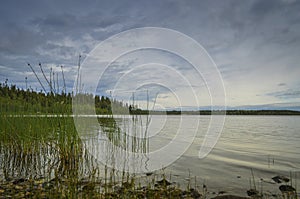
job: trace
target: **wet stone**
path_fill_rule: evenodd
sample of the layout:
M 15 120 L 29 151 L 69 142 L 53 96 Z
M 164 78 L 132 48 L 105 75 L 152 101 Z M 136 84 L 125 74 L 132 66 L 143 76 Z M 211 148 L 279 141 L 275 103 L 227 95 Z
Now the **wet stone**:
M 251 190 L 247 190 L 247 195 L 250 196 L 258 196 L 259 194 L 259 192 L 258 191 L 254 189 L 249 189 Z
M 22 183 L 27 181 L 29 180 L 22 178 L 18 178 L 20 179 L 16 179 L 11 182 L 14 184 L 14 185 Z
M 161 179 L 163 180 L 157 181 L 157 184 L 160 186 L 168 186 L 172 184 L 167 180 L 165 179 Z
M 190 188 L 190 193 L 191 197 L 195 199 L 199 199 L 201 196 L 201 194 L 196 190 L 192 188 L 191 190 Z
M 289 178 L 285 176 L 276 176 L 272 178 L 273 181 L 277 183 L 288 182 L 289 182 Z
M 281 185 L 279 188 L 280 191 L 284 193 L 288 193 L 289 191 L 289 193 L 294 192 L 297 190 L 293 187 L 289 185 Z
M 153 175 L 153 172 L 150 172 L 146 173 L 146 176 L 150 176 Z

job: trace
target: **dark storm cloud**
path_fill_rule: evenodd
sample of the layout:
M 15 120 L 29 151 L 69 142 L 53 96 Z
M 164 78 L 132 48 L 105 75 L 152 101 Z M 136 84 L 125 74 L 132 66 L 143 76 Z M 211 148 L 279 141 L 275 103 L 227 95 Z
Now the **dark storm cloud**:
M 286 0 L 262 0 L 240 1 L 235 0 L 215 1 L 161 1 L 157 0 L 151 1 L 96 1 L 92 0 L 84 1 L 24 1 L 6 0 L 1 2 L 0 13 L 0 81 L 3 82 L 6 77 L 19 84 L 24 86 L 24 74 L 31 71 L 26 66 L 27 62 L 34 64 L 42 61 L 47 69 L 59 65 L 65 65 L 67 70 L 66 75 L 74 79 L 79 53 L 86 55 L 101 41 L 119 32 L 137 27 L 154 26 L 169 28 L 183 32 L 203 45 L 219 67 L 221 73 L 227 86 L 228 95 L 239 95 L 231 97 L 237 99 L 250 97 L 240 96 L 242 92 L 235 86 L 243 84 L 243 90 L 256 90 L 255 96 L 272 96 L 277 98 L 283 95 L 287 98 L 298 95 L 289 95 L 289 93 L 278 93 L 283 86 L 294 88 L 298 82 L 300 42 L 300 1 Z M 274 94 L 266 95 L 261 89 L 261 81 L 273 83 L 266 84 L 265 92 Z M 178 70 L 184 71 L 185 67 L 178 66 Z M 73 81 L 69 80 L 68 86 L 72 87 Z M 279 85 L 272 88 L 270 85 Z M 281 85 L 282 81 L 286 85 Z M 107 85 L 104 89 L 109 89 Z

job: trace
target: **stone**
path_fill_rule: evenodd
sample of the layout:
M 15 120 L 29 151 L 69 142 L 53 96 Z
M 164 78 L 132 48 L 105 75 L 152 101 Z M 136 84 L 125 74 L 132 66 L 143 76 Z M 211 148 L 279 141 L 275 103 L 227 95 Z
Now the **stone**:
M 288 182 L 289 182 L 289 178 L 285 176 L 276 176 L 271 179 L 277 183 Z
M 297 190 L 295 188 L 289 185 L 281 185 L 279 188 L 279 190 L 283 193 L 289 193 L 294 192 Z

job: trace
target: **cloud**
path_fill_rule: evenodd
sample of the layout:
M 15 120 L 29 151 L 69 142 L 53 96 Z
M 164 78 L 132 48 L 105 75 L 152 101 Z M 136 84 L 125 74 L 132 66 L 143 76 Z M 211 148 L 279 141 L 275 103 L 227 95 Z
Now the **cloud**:
M 286 90 L 276 92 L 272 92 L 267 94 L 268 95 L 274 96 L 281 99 L 292 99 L 290 98 L 300 99 L 300 90 L 288 89 Z
M 286 84 L 284 83 L 280 83 L 277 85 L 281 87 L 282 86 L 286 86 Z
M 78 57 L 79 53 L 86 56 L 96 47 L 98 43 L 119 32 L 133 28 L 148 26 L 156 26 L 174 29 L 183 32 L 197 41 L 205 48 L 217 65 L 224 80 L 229 105 L 258 104 L 263 104 L 293 101 L 299 98 L 298 87 L 300 70 L 298 66 L 300 47 L 300 2 L 292 0 L 259 0 L 240 2 L 229 0 L 217 2 L 211 1 L 141 1 L 137 2 L 129 1 L 99 1 L 89 0 L 84 2 L 80 1 L 57 1 L 41 2 L 31 1 L 21 2 L 12 0 L 2 2 L 0 13 L 0 78 L 2 82 L 7 78 L 23 87 L 25 73 L 34 84 L 34 77 L 27 66 L 27 62 L 36 65 L 41 61 L 49 71 L 49 67 L 64 65 L 68 79 L 68 87 L 70 91 L 76 76 Z M 192 86 L 198 87 L 197 94 L 207 96 L 205 89 L 205 84 L 202 79 L 198 81 L 192 69 L 184 61 L 160 51 L 161 56 L 154 54 L 143 57 L 144 62 L 158 63 L 162 62 L 178 70 L 182 75 L 192 79 Z M 99 92 L 106 94 L 117 81 L 131 69 L 132 65 L 142 63 L 141 60 L 134 60 L 128 55 L 127 59 L 120 60 L 108 69 L 101 85 L 99 83 Z M 149 71 L 136 71 L 133 82 L 148 77 Z M 174 81 L 179 90 L 184 94 L 185 88 L 178 85 L 173 76 L 164 76 Z M 104 65 L 108 60 L 103 60 Z M 88 85 L 84 86 L 88 91 Z M 189 107 L 189 103 L 183 106 Z M 141 98 L 146 98 L 142 94 Z M 162 55 L 166 56 L 163 60 Z

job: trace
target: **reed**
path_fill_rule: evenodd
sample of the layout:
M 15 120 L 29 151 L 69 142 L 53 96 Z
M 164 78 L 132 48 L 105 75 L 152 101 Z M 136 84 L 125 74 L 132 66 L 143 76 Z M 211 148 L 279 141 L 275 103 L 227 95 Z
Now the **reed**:
M 38 198 L 42 197 L 57 198 L 88 198 L 92 197 L 103 198 L 139 198 L 142 196 L 147 196 L 147 198 L 156 198 L 160 196 L 163 198 L 173 198 L 181 193 L 177 187 L 164 184 L 158 185 L 156 181 L 152 180 L 141 183 L 142 176 L 133 175 L 126 172 L 119 172 L 112 168 L 104 167 L 104 169 L 100 167 L 86 149 L 77 134 L 72 117 L 67 116 L 51 115 L 39 116 L 13 115 L 1 114 L 0 121 L 0 178 L 1 180 L 0 189 L 5 189 L 3 193 L 0 192 L 0 196 L 10 197 L 34 197 Z M 117 146 L 128 147 L 130 142 L 132 145 L 128 150 L 138 152 L 144 152 L 147 145 L 142 138 L 137 138 L 145 132 L 139 132 L 142 128 L 135 128 L 135 132 L 136 138 L 132 138 L 121 131 L 113 117 L 99 119 L 103 131 Z M 135 124 L 140 124 L 140 118 L 133 115 Z M 166 175 L 162 174 L 161 178 L 166 181 Z

